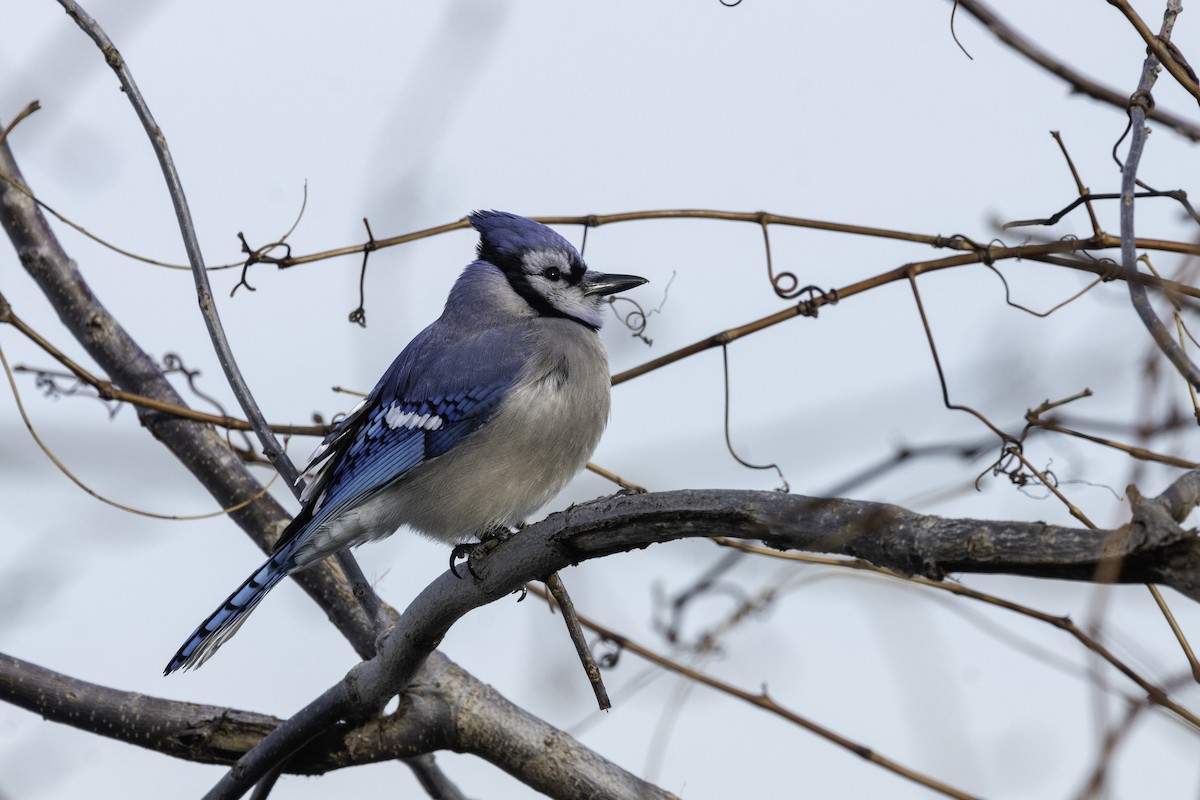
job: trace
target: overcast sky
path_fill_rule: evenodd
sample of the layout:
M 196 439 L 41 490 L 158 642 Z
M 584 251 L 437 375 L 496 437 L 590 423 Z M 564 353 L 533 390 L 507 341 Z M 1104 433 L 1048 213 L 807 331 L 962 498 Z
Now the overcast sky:
M 1092 191 L 1116 192 L 1119 176 L 1109 152 L 1126 124 L 1123 111 L 1085 99 L 1004 47 L 962 11 L 952 40 L 949 3 L 615 2 L 271 3 L 87 2 L 126 59 L 172 148 L 210 265 L 239 260 L 238 231 L 256 246 L 280 237 L 308 201 L 291 243 L 300 254 L 363 242 L 365 217 L 378 238 L 454 221 L 477 207 L 548 216 L 687 207 L 755 211 L 990 241 L 995 221 L 1048 215 L 1075 198 L 1075 186 L 1049 131 L 1059 130 Z M 1107 692 L 1095 688 L 1083 649 L 1050 627 L 906 585 L 749 559 L 728 577 L 740 589 L 696 604 L 686 622 L 691 634 L 720 623 L 738 600 L 780 586 L 767 611 L 738 625 L 702 667 L 751 691 L 766 685 L 779 702 L 895 759 L 981 797 L 1064 798 L 1079 791 L 1096 756 L 1100 723 L 1115 719 L 1137 688 L 1102 667 Z M 262 555 L 227 519 L 170 523 L 125 514 L 86 497 L 50 464 L 27 434 L 8 390 L 0 393 L 0 651 L 113 688 L 288 716 L 343 675 L 356 657 L 305 595 L 282 584 L 220 655 L 198 672 L 164 679 L 160 669 L 188 632 L 258 564 Z M 445 640 L 444 652 L 510 698 L 627 768 L 689 798 L 767 796 L 923 798 L 931 795 L 791 725 L 700 687 L 686 688 L 627 654 L 608 679 L 615 709 L 601 719 L 558 621 L 534 601 L 496 603 L 465 618 Z M 820 495 L 903 444 L 981 441 L 988 433 L 972 416 L 946 411 L 909 288 L 895 283 L 731 345 L 731 437 L 745 460 L 779 464 L 793 492 Z M 474 233 L 460 231 L 373 254 L 366 277 L 365 330 L 346 321 L 358 302 L 359 258 L 329 260 L 282 272 L 258 266 L 235 297 L 236 269 L 212 274 L 218 302 L 242 369 L 271 421 L 303 422 L 353 405 L 334 385 L 366 391 L 404 344 L 439 313 L 449 286 L 474 253 Z M 36 98 L 43 107 L 10 137 L 27 181 L 44 201 L 113 244 L 159 260 L 185 262 L 173 213 L 146 137 L 98 51 L 52 0 L 15 0 L 4 9 L 0 121 Z M 1043 320 L 1004 306 L 1001 282 L 979 265 L 923 278 L 920 285 L 953 397 L 1017 432 L 1026 408 L 1091 387 L 1081 417 L 1130 420 L 1147 407 L 1138 376 L 1149 342 L 1116 281 Z M 649 277 L 630 297 L 653 309 L 644 344 L 612 319 L 603 333 L 615 372 L 787 306 L 767 284 L 762 231 L 751 223 L 687 220 L 622 223 L 590 231 L 585 256 L 593 268 Z M 652 490 L 685 487 L 776 488 L 775 473 L 743 469 L 724 448 L 721 354 L 713 350 L 615 389 L 612 421 L 594 461 Z M 51 800 L 89 796 L 200 796 L 222 773 L 99 739 L 0 705 L 0 797 Z M 107 497 L 161 514 L 213 511 L 209 497 L 122 409 L 113 418 L 93 399 L 42 399 L 29 374 L 17 380 L 38 432 L 79 477 Z M 189 274 L 132 262 L 55 223 L 65 245 L 103 301 L 151 354 L 179 353 L 207 391 L 236 410 L 211 351 Z M 687 587 L 723 554 L 693 541 L 589 563 L 563 574 L 581 611 L 657 650 L 670 650 L 656 630 L 656 598 Z M 1051 613 L 1102 619 L 1105 641 L 1150 679 L 1169 684 L 1187 667 L 1144 587 L 1098 590 L 1058 582 L 972 577 L 965 583 Z M 850 495 L 943 515 L 1074 522 L 1048 493 L 989 478 L 972 488 L 992 455 L 971 461 L 931 458 L 856 487 Z M 1011 1 L 1003 14 L 1034 41 L 1123 94 L 1135 88 L 1145 47 L 1108 3 Z M 885 240 L 772 227 L 774 266 L 820 287 L 837 287 L 946 252 Z M 1119 750 L 1112 797 L 1195 798 L 1200 788 L 1195 734 L 1151 711 Z M 1045 438 L 1029 452 L 1102 527 L 1120 523 L 1131 465 L 1099 447 Z M 383 597 L 400 609 L 445 567 L 445 547 L 403 533 L 357 552 Z M 388 763 L 316 779 L 284 778 L 279 798 L 422 796 L 404 767 Z M 0 247 L 0 288 L 23 319 L 87 364 L 9 248 Z M 1156 189 L 1193 188 L 1195 148 L 1156 125 L 1140 173 Z M 1014 298 L 1043 311 L 1084 286 L 1086 277 L 1037 264 L 1007 264 Z M 471 797 L 523 798 L 531 791 L 476 758 L 444 754 L 438 760 Z M 1139 233 L 1186 240 L 1195 236 L 1166 201 L 1139 206 Z M 52 365 L 11 329 L 0 329 L 0 343 L 11 363 Z M 549 509 L 612 491 L 598 476 L 582 474 Z M 1165 76 L 1154 94 L 1159 105 L 1196 118 L 1194 104 Z M 1197 18 L 1182 14 L 1174 37 L 1185 54 L 1198 52 Z M 1200 637 L 1200 609 L 1168 591 L 1183 628 Z M 1158 493 L 1175 473 L 1147 466 L 1137 476 L 1144 493 Z M 1046 236 L 1089 235 L 1087 217 L 1076 212 Z M 1193 459 L 1198 438 L 1189 432 L 1155 445 Z M 1188 401 L 1180 383 L 1153 410 Z M 1160 5 L 1134 3 L 1156 30 Z M 291 442 L 293 458 L 307 457 L 315 442 Z M 1115 234 L 1116 206 L 1107 205 L 1100 219 Z M 1176 697 L 1197 707 L 1200 691 L 1183 687 Z M 1180 262 L 1159 254 L 1154 265 L 1170 273 Z M 579 245 L 580 227 L 559 228 Z

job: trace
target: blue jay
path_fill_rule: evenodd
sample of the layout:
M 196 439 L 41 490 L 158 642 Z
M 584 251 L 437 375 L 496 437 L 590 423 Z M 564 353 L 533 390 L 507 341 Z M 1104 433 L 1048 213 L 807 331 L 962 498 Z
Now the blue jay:
M 636 276 L 590 272 L 576 249 L 552 229 L 525 218 L 496 211 L 479 211 L 467 218 L 480 235 L 476 260 L 466 267 L 451 290 L 443 314 L 405 347 L 374 388 L 319 445 L 306 468 L 314 474 L 301 495 L 302 509 L 283 532 L 272 555 L 190 635 L 163 672 L 200 667 L 240 626 L 268 592 L 288 574 L 310 566 L 338 550 L 389 535 L 403 525 L 452 545 L 514 525 L 553 498 L 586 462 L 596 446 L 610 414 L 610 379 L 605 350 L 599 336 L 602 298 L 647 282 Z

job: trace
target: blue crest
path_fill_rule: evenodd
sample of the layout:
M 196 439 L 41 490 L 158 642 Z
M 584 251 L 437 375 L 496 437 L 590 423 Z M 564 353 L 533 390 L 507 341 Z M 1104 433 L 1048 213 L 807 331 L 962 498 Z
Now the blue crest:
M 573 245 L 549 227 L 524 217 L 501 211 L 488 210 L 472 212 L 468 217 L 469 222 L 480 234 L 481 238 L 478 248 L 478 256 L 505 269 L 519 262 L 522 254 L 535 249 L 558 249 L 571 253 L 571 261 L 582 260 Z

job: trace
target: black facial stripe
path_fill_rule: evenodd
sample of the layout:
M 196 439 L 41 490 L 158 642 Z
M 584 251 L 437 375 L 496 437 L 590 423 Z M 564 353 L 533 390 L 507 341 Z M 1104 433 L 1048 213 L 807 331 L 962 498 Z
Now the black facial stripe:
M 514 272 L 505 271 L 505 274 L 514 290 L 523 298 L 542 316 L 556 316 L 565 317 L 565 314 L 554 307 L 540 294 L 536 291 L 530 283 L 527 275 L 518 270 Z
M 576 317 L 562 311 L 550 304 L 545 297 L 538 293 L 530 283 L 527 276 L 522 272 L 504 272 L 514 290 L 541 316 L 558 317 L 571 320 L 594 330 L 598 330 L 598 328 Z
M 488 245 L 481 239 L 477 247 L 477 257 L 499 267 L 513 288 L 539 315 L 569 319 L 594 330 L 598 328 L 551 305 L 546 298 L 532 287 L 530 276 L 525 273 L 525 265 L 520 256 L 511 252 L 504 253 Z M 586 272 L 586 267 L 580 258 L 570 258 L 569 270 L 562 275 L 570 285 L 577 285 L 581 283 Z

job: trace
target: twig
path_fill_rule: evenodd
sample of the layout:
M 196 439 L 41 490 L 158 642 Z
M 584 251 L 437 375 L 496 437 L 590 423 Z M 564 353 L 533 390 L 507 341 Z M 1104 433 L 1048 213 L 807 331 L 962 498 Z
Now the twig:
M 0 142 L 4 141 L 12 130 L 26 118 L 40 109 L 40 105 L 39 101 L 35 100 L 29 103 L 13 118 L 11 122 L 0 131 Z
M 1200 683 L 1200 664 L 1183 631 L 1161 593 L 1154 584 L 1147 584 L 1147 587 L 1176 638 L 1189 663 L 1193 680 Z
M 1089 195 L 1089 190 L 1084 184 L 1069 153 L 1060 133 L 1056 131 L 1051 131 L 1052 136 L 1059 147 L 1075 182 L 1080 198 Z M 1085 203 L 1094 234 L 1098 235 L 1103 232 L 1098 220 L 1092 203 L 1088 199 Z
M 545 584 L 562 613 L 563 618 L 580 661 L 591 684 L 600 710 L 605 711 L 611 708 L 611 703 L 599 669 L 595 662 L 590 649 L 584 637 L 574 605 L 558 572 L 554 572 L 545 580 Z
M 86 484 L 59 459 L 37 432 L 26 411 L 14 377 L 2 348 L 0 348 L 0 364 L 10 387 L 17 410 L 28 432 L 43 453 L 59 470 L 66 477 L 80 489 L 93 498 L 116 509 L 140 516 L 167 521 L 196 521 L 234 513 L 261 499 L 268 492 L 273 481 L 248 498 L 216 511 L 189 515 L 167 514 L 154 512 L 130 506 L 111 499 L 101 494 Z M 0 294 L 0 322 L 8 305 Z
M 647 220 L 701 219 L 785 226 L 924 244 L 934 247 L 970 251 L 976 248 L 959 238 L 804 218 L 762 211 L 746 212 L 711 209 L 655 209 L 600 215 L 571 216 L 567 215 L 539 216 L 532 218 L 546 225 L 585 225 L 591 227 Z M 274 257 L 262 254 L 256 260 L 261 263 L 273 264 L 282 269 L 403 244 L 470 227 L 465 218 L 454 222 L 395 236 L 298 256 Z M 1185 252 L 1200 253 L 1200 246 L 1184 244 Z M 1100 247 L 1116 246 L 1118 240 L 1114 236 L 1111 243 L 1094 245 Z
M 1016 444 L 1018 440 L 998 427 L 979 411 L 969 406 L 951 402 L 949 391 L 932 331 L 918 288 L 915 274 L 909 273 L 908 278 L 915 303 L 926 337 L 930 352 L 932 356 L 939 381 L 944 406 L 948 409 L 967 412 L 975 417 L 1004 442 Z
M 1200 465 L 1196 462 L 1165 454 L 1158 453 L 1141 447 L 1126 444 L 1069 428 L 1052 421 L 1037 419 L 1029 419 L 1028 427 L 1034 427 L 1078 438 L 1118 450 L 1125 453 L 1135 459 L 1166 464 L 1172 466 L 1186 468 L 1192 468 Z
M 645 493 L 648 489 L 638 484 L 634 483 L 611 471 L 589 461 L 585 466 L 586 469 L 616 484 L 624 490 L 639 493 Z
M 267 800 L 270 794 L 283 772 L 282 767 L 278 767 L 267 775 L 255 788 L 251 796 L 250 800 Z
M 1186 63 L 1179 60 L 1170 40 L 1171 31 L 1176 17 L 1182 10 L 1182 0 L 1168 0 L 1167 7 L 1164 13 L 1164 23 L 1156 37 L 1127 0 L 1107 0 L 1110 4 L 1118 8 L 1146 43 L 1149 53 L 1147 62 L 1152 60 L 1161 63 L 1188 93 L 1200 103 L 1200 89 L 1194 73 Z M 1151 86 L 1156 77 L 1149 82 Z
M 94 233 L 57 210 L 34 194 L 25 186 L 5 173 L 0 172 L 0 181 L 7 183 L 14 189 L 29 197 L 37 206 L 77 232 L 105 248 L 138 262 L 173 270 L 190 271 L 191 266 L 166 262 L 141 255 L 112 243 Z M 219 271 L 241 266 L 242 261 L 219 265 L 207 265 L 207 271 Z

